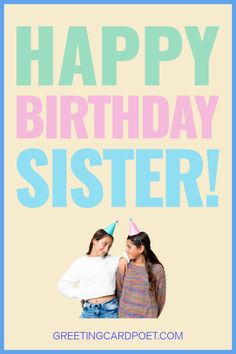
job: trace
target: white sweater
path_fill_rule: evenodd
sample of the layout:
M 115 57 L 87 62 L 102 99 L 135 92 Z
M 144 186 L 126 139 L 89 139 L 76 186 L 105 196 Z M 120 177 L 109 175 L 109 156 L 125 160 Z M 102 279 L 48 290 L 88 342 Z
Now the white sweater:
M 105 257 L 96 256 L 98 257 L 91 257 L 86 255 L 75 260 L 63 276 L 59 281 L 57 286 L 59 291 L 66 296 L 70 298 L 77 298 L 80 300 L 85 300 L 93 298 L 96 298 L 108 295 L 113 295 L 115 292 L 115 284 L 116 272 L 118 264 L 120 257 L 108 255 Z M 77 287 L 79 282 L 79 288 Z

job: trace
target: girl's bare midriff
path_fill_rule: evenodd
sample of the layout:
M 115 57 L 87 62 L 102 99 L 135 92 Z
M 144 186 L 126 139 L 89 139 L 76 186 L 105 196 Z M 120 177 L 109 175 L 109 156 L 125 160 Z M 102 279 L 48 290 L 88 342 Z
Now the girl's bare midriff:
M 114 297 L 115 299 L 115 295 L 107 295 L 107 296 L 96 298 L 88 299 L 87 301 L 90 303 L 95 304 L 99 304 L 107 302 L 113 299 Z

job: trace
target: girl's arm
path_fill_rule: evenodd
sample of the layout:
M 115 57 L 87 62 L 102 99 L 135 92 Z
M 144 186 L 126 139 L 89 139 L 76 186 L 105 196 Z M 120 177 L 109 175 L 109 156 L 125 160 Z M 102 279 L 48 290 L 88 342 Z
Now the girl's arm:
M 79 274 L 79 266 L 78 261 L 75 261 L 69 268 L 59 281 L 57 285 L 58 290 L 64 295 L 70 298 L 77 298 L 81 300 L 83 299 L 83 296 L 80 289 L 77 286 L 80 279 Z
M 118 269 L 116 273 L 116 295 L 118 298 L 118 300 L 121 296 L 124 282 L 124 274 L 120 274 L 122 273 Z
M 124 252 L 120 257 L 119 259 L 118 268 L 121 274 L 124 275 L 126 274 L 128 267 L 128 265 L 130 261 L 126 252 Z

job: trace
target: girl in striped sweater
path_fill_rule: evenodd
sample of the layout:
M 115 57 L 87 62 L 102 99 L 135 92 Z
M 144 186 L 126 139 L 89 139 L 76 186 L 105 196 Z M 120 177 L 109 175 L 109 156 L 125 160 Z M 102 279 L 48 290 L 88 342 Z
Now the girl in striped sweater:
M 130 262 L 126 275 L 123 275 L 117 270 L 116 286 L 116 290 L 119 301 L 119 318 L 157 318 L 160 314 L 165 304 L 166 286 L 166 281 L 164 268 L 154 253 L 151 249 L 150 238 L 145 232 L 140 232 L 135 224 L 130 219 L 130 229 L 128 239 L 127 237 L 126 249 Z

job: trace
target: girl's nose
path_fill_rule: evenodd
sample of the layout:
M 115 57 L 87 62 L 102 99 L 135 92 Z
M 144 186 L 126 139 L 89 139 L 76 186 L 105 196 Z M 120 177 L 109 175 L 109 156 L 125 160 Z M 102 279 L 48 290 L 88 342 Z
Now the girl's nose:
M 106 245 L 104 249 L 107 253 L 109 250 L 109 245 Z

